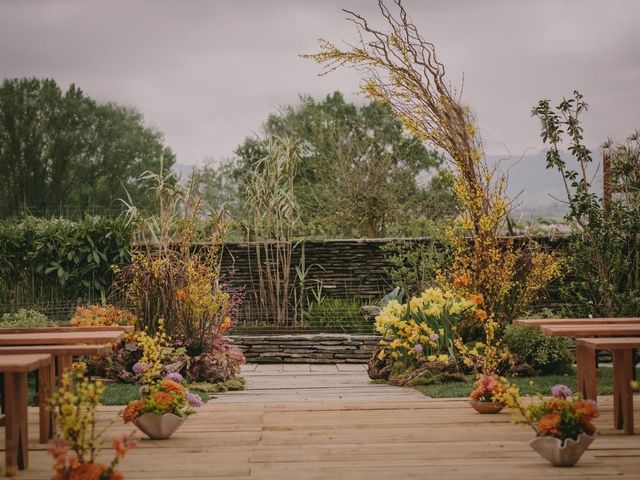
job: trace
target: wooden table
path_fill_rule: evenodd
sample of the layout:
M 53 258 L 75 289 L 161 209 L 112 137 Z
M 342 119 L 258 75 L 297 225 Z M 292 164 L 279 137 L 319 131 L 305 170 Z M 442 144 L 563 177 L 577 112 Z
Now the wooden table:
M 635 366 L 633 359 L 633 350 L 640 348 L 640 337 L 623 337 L 601 338 L 580 338 L 576 340 L 577 349 L 593 351 L 590 357 L 594 357 L 597 350 L 611 350 L 613 359 L 613 371 L 614 381 L 613 390 L 614 412 L 614 428 L 619 429 L 624 429 L 625 433 L 630 435 L 634 434 L 633 395 L 631 384 L 633 377 L 632 371 Z M 591 372 L 583 372 L 588 379 Z M 592 395 L 596 394 L 594 385 Z M 592 367 L 587 360 L 588 368 Z M 593 366 L 595 375 L 595 364 Z
M 28 469 L 27 395 L 27 373 L 34 370 L 39 370 L 39 377 L 43 385 L 48 385 L 47 381 L 51 367 L 51 356 L 47 354 L 32 354 L 16 355 L 9 354 L 0 356 L 0 372 L 5 375 L 4 395 L 6 408 L 5 413 L 6 476 L 15 476 L 18 469 Z M 41 387 L 39 396 L 40 410 L 40 426 L 41 438 L 44 431 L 48 440 L 48 431 L 51 427 L 50 418 L 45 408 L 45 401 L 52 393 Z
M 75 331 L 53 332 L 39 332 L 13 333 L 0 333 L 0 346 L 40 345 L 62 345 L 85 344 L 99 344 L 116 343 L 125 337 L 124 331 Z
M 56 326 L 54 327 L 44 327 L 22 328 L 0 328 L 0 334 L 13 333 L 47 333 L 52 332 L 56 333 L 71 332 L 89 332 L 112 331 L 120 331 L 130 333 L 134 331 L 134 326 L 94 326 L 84 327 L 62 326 Z
M 542 326 L 567 325 L 591 325 L 614 324 L 640 324 L 640 317 L 624 317 L 622 318 L 574 318 L 552 319 L 522 319 L 514 320 L 513 324 L 518 326 L 533 327 L 538 328 Z
M 567 336 L 576 338 L 593 337 L 640 336 L 640 324 L 617 324 L 595 325 L 590 324 L 588 325 L 558 325 L 540 326 L 540 330 L 546 334 L 552 335 Z

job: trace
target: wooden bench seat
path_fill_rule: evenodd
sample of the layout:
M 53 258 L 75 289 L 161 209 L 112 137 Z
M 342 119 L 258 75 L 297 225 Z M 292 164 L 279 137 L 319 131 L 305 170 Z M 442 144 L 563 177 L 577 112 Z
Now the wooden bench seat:
M 633 394 L 631 383 L 633 376 L 633 350 L 640 348 L 640 337 L 612 338 L 582 338 L 576 340 L 577 351 L 581 351 L 582 359 L 588 371 L 583 371 L 582 383 L 589 383 L 593 382 L 594 386 L 588 385 L 582 386 L 593 396 L 598 395 L 595 391 L 595 362 L 595 350 L 612 350 L 614 382 L 613 388 L 614 406 L 614 427 L 618 429 L 624 429 L 625 433 L 634 434 L 633 405 Z M 591 375 L 591 368 L 593 368 L 594 375 Z
M 513 321 L 513 325 L 528 327 L 557 326 L 585 325 L 620 324 L 640 324 L 640 317 L 624 317 L 620 318 L 574 318 L 552 319 L 518 319 Z
M 51 428 L 50 421 L 50 416 L 44 407 L 46 400 L 50 397 L 51 393 L 47 388 L 51 367 L 51 355 L 45 354 L 8 354 L 0 356 L 0 373 L 4 373 L 4 396 L 6 405 L 5 416 L 5 422 L 6 476 L 16 476 L 18 468 L 22 470 L 28 468 L 28 442 L 27 419 L 27 373 L 35 370 L 39 370 L 39 378 L 43 387 L 39 392 L 40 412 L 40 427 L 41 431 Z
M 54 327 L 44 327 L 22 328 L 0 328 L 0 334 L 11 333 L 36 333 L 51 332 L 55 333 L 68 332 L 88 332 L 111 331 L 120 331 L 130 333 L 134 331 L 134 326 L 95 326 L 85 327 L 63 326 L 56 326 Z
M 543 333 L 553 335 L 567 336 L 576 338 L 597 337 L 640 336 L 640 324 L 618 324 L 596 325 L 575 325 L 555 325 L 541 326 L 540 328 Z

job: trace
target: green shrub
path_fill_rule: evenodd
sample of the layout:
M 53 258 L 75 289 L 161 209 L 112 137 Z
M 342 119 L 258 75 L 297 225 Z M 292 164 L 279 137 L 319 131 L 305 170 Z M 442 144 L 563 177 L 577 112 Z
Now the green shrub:
M 13 313 L 6 313 L 2 315 L 0 322 L 0 328 L 29 328 L 44 327 L 54 325 L 49 320 L 47 316 L 37 311 L 33 310 L 20 309 Z
M 324 297 L 320 302 L 311 305 L 306 314 L 306 322 L 308 327 L 316 329 L 323 329 L 345 331 L 360 331 L 364 330 L 373 331 L 373 326 L 364 319 L 360 311 L 362 305 L 360 302 L 350 299 L 328 298 Z
M 131 242 L 131 228 L 121 219 L 112 219 L 96 216 L 88 216 L 80 221 L 28 217 L 20 221 L 0 221 L 0 303 L 9 308 L 16 308 L 26 305 L 76 304 L 80 298 L 85 302 L 94 302 L 104 298 L 113 278 L 112 265 L 120 265 L 128 261 Z
M 543 334 L 539 329 L 512 325 L 505 326 L 502 340 L 512 353 L 535 369 L 545 373 L 555 373 L 559 374 L 569 372 L 573 363 L 572 342 L 570 338 Z

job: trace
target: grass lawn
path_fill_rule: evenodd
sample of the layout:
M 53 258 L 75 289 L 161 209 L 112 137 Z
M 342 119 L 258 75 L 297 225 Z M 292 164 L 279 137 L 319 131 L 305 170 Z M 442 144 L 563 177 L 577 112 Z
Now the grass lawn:
M 517 377 L 508 379 L 519 386 L 522 394 L 529 395 L 540 393 L 545 395 L 550 393 L 550 388 L 556 384 L 564 384 L 575 391 L 576 387 L 576 377 L 573 373 L 572 375 L 547 375 L 532 377 Z M 468 376 L 466 382 L 455 382 L 430 385 L 418 385 L 414 387 L 426 395 L 433 398 L 462 397 L 468 397 L 473 389 L 474 380 L 474 376 Z M 607 367 L 600 367 L 598 371 L 597 383 L 598 387 L 598 394 L 608 395 L 613 393 L 613 380 L 612 369 Z
M 105 385 L 105 390 L 102 397 L 102 404 L 114 406 L 125 405 L 130 401 L 139 398 L 138 392 L 139 392 L 140 385 L 112 382 L 107 382 Z M 30 406 L 37 406 L 37 395 L 35 389 L 35 381 L 30 378 L 28 395 Z M 199 395 L 205 403 L 210 399 L 210 395 L 203 391 L 195 389 L 190 390 Z

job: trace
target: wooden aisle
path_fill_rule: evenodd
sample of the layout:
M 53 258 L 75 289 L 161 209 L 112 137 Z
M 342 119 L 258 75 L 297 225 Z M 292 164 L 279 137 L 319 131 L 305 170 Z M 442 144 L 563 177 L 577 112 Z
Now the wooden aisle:
M 220 395 L 203 407 L 198 415 L 188 420 L 172 439 L 165 441 L 144 440 L 124 459 L 123 468 L 126 479 L 210 479 L 233 478 L 295 480 L 318 479 L 519 479 L 640 479 L 640 436 L 625 436 L 612 429 L 612 407 L 610 397 L 601 397 L 602 416 L 596 421 L 604 435 L 597 439 L 576 468 L 552 468 L 527 445 L 532 433 L 527 428 L 510 424 L 509 414 L 478 415 L 462 400 L 427 399 L 414 390 L 370 384 L 363 369 L 355 367 L 299 366 L 260 366 L 254 371 L 245 370 L 249 388 L 243 392 Z M 44 445 L 37 445 L 37 411 L 30 411 L 31 443 L 38 449 L 31 452 L 31 468 L 15 478 L 38 480 L 51 478 L 51 460 Z M 117 415 L 118 408 L 104 407 L 100 418 L 102 424 Z M 119 422 L 109 429 L 114 433 L 131 430 Z M 113 452 L 107 448 L 103 453 L 108 459 Z

